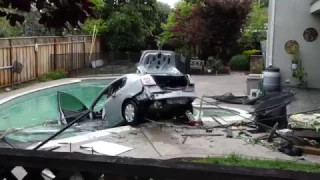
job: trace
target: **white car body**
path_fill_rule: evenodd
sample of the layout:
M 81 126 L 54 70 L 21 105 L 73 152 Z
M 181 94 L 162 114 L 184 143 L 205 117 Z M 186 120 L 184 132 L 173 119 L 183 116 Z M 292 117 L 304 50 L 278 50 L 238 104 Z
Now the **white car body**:
M 136 74 L 126 74 L 116 79 L 103 89 L 92 104 L 90 108 L 86 108 L 83 104 L 83 108 L 75 111 L 63 108 L 63 104 L 61 102 L 61 91 L 58 96 L 59 102 L 59 117 L 61 124 L 66 124 L 86 110 L 91 110 L 90 119 L 96 119 L 98 114 L 99 118 L 107 122 L 109 127 L 113 127 L 125 124 L 135 125 L 142 121 L 141 118 L 146 116 L 150 117 L 151 116 L 161 118 L 184 115 L 187 110 L 192 111 L 192 103 L 196 97 L 194 83 L 190 76 L 182 74 L 176 67 L 175 57 L 175 53 L 171 51 L 159 51 L 152 50 L 148 51 L 144 51 L 141 57 L 138 65 Z M 95 107 L 102 99 L 105 103 L 100 113 L 95 112 Z M 139 118 L 136 117 L 139 113 Z M 70 114 L 72 117 L 68 118 Z

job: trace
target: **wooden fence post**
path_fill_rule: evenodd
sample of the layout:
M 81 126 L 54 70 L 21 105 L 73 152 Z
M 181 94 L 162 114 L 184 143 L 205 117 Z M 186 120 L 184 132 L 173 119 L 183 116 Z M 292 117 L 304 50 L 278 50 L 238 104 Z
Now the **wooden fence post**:
M 37 36 L 34 40 L 34 45 L 35 59 L 35 66 L 36 78 L 38 81 L 39 75 L 39 74 L 38 70 L 39 72 L 38 68 L 39 70 L 38 65 L 38 49 L 39 51 L 38 47 L 39 49 L 37 42 Z
M 54 56 L 53 60 L 54 58 L 53 67 L 53 71 L 55 71 L 57 67 L 56 68 L 57 64 L 56 66 L 57 62 L 57 41 L 55 37 L 54 39 Z
M 86 36 L 83 36 L 83 49 L 84 57 L 83 68 L 86 67 L 87 58 L 86 49 Z
M 75 70 L 74 69 L 74 47 L 73 34 L 71 37 L 71 71 Z
M 13 66 L 13 49 L 12 40 L 10 37 L 9 41 L 10 49 L 10 66 Z M 12 69 L 11 67 L 10 71 L 10 75 L 11 89 L 13 89 L 14 79 L 13 67 Z

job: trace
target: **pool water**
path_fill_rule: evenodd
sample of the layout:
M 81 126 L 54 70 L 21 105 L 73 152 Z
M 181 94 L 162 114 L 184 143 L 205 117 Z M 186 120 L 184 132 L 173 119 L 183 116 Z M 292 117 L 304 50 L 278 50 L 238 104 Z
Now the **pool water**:
M 231 117 L 235 116 L 240 115 L 240 113 L 236 111 L 232 110 L 228 110 L 216 108 L 203 108 L 201 112 L 201 117 L 206 117 L 217 116 L 226 118 L 227 117 Z M 197 108 L 195 108 L 193 114 L 194 112 L 194 116 L 197 117 L 199 116 L 200 110 Z
M 86 80 L 78 83 L 74 83 L 66 85 L 59 86 L 35 92 L 19 97 L 1 105 L 0 106 L 0 134 L 9 129 L 14 128 L 22 128 L 44 123 L 49 120 L 57 120 L 57 110 L 58 112 L 57 103 L 57 92 L 60 91 L 65 92 L 72 95 L 76 97 L 81 101 L 88 107 L 89 107 L 96 97 L 105 86 L 109 84 L 113 80 Z M 37 132 L 41 134 L 39 128 L 43 130 L 44 134 L 46 132 L 50 134 L 50 130 L 52 130 L 52 135 L 55 131 L 53 130 L 62 127 L 57 124 L 46 126 L 41 126 L 26 130 L 24 132 L 30 131 L 29 132 L 37 130 Z M 20 132 L 7 137 L 17 140 L 22 141 L 28 141 L 34 137 L 23 137 L 27 135 Z M 99 102 L 95 109 L 102 108 L 104 102 Z

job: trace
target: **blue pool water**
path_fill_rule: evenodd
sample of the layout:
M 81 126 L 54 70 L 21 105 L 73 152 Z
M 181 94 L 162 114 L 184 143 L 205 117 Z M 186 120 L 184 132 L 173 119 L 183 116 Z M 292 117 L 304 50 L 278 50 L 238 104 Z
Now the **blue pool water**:
M 84 103 L 88 107 L 89 107 L 101 90 L 112 81 L 110 80 L 86 80 L 79 83 L 74 83 L 46 89 L 26 95 L 19 97 L 4 104 L 0 105 L 0 134 L 9 129 L 14 128 L 22 128 L 44 123 L 45 121 L 52 120 L 57 120 L 57 92 L 60 91 L 68 93 L 76 97 Z M 10 138 L 21 141 L 25 141 L 40 140 L 54 133 L 58 129 L 62 127 L 57 124 L 52 124 L 45 126 L 41 125 L 41 126 L 30 128 L 25 130 L 8 136 Z M 100 102 L 96 108 L 101 108 L 104 102 Z M 70 135 L 65 135 L 63 137 L 67 137 Z

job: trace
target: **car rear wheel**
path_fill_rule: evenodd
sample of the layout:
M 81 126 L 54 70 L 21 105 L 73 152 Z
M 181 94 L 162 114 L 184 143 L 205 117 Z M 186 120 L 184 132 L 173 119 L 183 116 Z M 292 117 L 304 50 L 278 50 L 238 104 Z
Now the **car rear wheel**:
M 124 103 L 124 104 L 122 112 L 123 118 L 127 123 L 128 124 L 132 126 L 138 125 L 140 123 L 141 113 L 139 107 L 136 102 L 132 100 L 129 100 Z

